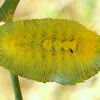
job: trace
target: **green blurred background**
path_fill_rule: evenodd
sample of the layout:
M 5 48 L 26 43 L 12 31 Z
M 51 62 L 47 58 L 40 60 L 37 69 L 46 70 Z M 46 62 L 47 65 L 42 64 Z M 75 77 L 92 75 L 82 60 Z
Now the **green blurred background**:
M 14 17 L 14 21 L 16 18 L 21 19 L 29 19 L 49 17 L 58 17 L 56 14 L 56 13 L 62 16 L 63 14 L 63 18 L 75 18 L 73 19 L 80 21 L 84 26 L 85 24 L 87 28 L 92 27 L 92 30 L 97 32 L 99 35 L 100 31 L 100 0 L 20 0 L 20 3 L 18 4 Z M 64 86 L 54 82 L 50 82 L 44 83 L 34 81 L 19 77 L 21 87 L 23 98 L 23 100 L 100 100 L 100 73 L 98 73 L 98 74 L 87 80 L 85 82 L 74 85 L 68 85 Z M 5 69 L 2 67 L 0 67 L 0 100 L 14 100 L 14 95 L 11 82 L 10 75 L 9 71 Z M 3 4 L 4 0 L 0 0 L 0 6 Z

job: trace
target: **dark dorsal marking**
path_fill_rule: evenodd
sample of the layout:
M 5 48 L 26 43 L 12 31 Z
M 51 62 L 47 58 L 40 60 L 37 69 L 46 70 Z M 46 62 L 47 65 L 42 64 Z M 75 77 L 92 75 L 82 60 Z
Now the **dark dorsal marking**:
M 70 49 L 71 53 L 73 53 L 73 51 L 74 50 Z

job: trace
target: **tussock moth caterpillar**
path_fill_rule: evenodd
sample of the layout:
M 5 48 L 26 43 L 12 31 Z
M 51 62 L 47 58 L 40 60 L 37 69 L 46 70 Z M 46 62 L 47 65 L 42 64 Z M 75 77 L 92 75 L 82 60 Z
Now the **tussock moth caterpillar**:
M 4 67 L 13 73 L 21 76 L 24 77 L 42 82 L 55 81 L 61 84 L 76 84 L 74 83 L 82 82 L 87 79 L 96 74 L 100 69 L 100 36 L 96 34 L 96 33 L 89 30 L 76 21 L 64 19 L 58 19 L 44 18 L 46 19 L 41 19 L 27 20 L 12 22 L 5 24 L 4 25 L 0 27 L 0 65 Z

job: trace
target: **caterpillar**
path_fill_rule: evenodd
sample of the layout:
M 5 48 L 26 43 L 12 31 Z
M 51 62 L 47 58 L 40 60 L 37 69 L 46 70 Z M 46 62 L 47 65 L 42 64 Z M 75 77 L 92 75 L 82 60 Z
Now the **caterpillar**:
M 76 83 L 82 82 L 87 79 L 97 74 L 100 69 L 100 36 L 94 32 L 88 29 L 84 26 L 79 23 L 79 22 L 72 20 L 63 19 L 59 19 L 43 18 L 45 19 L 24 20 L 13 22 L 7 23 L 1 26 L 0 29 L 0 66 L 2 66 L 10 71 L 15 74 L 23 77 L 41 82 L 47 82 L 51 81 L 52 82 L 54 81 L 61 84 L 67 84 L 72 85 Z

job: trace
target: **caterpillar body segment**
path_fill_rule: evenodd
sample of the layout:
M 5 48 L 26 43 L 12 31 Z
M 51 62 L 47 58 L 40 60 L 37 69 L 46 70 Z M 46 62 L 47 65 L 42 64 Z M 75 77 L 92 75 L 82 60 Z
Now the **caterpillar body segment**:
M 100 69 L 100 36 L 88 29 L 87 29 L 79 23 L 75 21 L 71 20 L 63 19 L 52 19 L 48 18 L 46 19 L 42 19 L 26 20 L 8 23 L 0 27 L 0 65 L 4 67 L 13 73 L 21 76 L 24 77 L 42 82 L 55 81 L 61 84 L 73 84 L 77 83 L 82 82 L 87 79 L 96 74 Z

